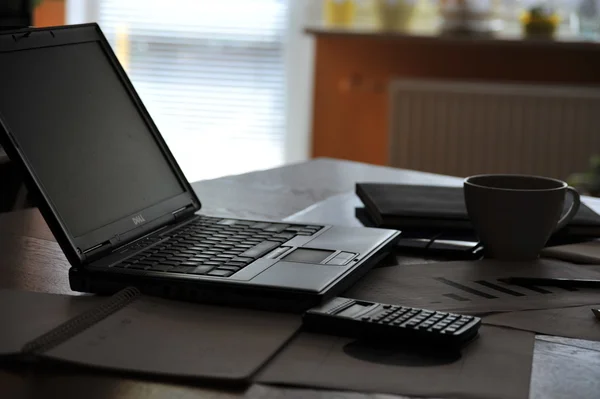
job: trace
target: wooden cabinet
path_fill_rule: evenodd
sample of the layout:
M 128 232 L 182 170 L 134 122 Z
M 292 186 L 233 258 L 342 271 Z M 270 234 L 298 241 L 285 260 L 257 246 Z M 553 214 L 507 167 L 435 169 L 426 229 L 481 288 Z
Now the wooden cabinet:
M 66 12 L 66 0 L 43 0 L 34 8 L 33 19 L 34 26 L 39 27 L 56 26 L 65 24 Z
M 307 30 L 316 37 L 315 69 L 312 132 L 312 157 L 332 157 L 383 165 L 387 163 L 388 101 L 387 85 L 393 79 L 398 77 L 483 80 L 491 81 L 550 82 L 588 85 L 600 83 L 600 44 L 535 40 L 511 40 L 402 35 L 390 34 L 335 32 L 324 30 Z

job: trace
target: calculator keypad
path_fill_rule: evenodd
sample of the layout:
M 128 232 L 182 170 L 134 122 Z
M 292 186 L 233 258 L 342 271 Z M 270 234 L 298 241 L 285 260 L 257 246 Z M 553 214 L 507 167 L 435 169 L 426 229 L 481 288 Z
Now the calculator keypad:
M 372 317 L 363 317 L 362 320 L 379 324 L 387 324 L 393 326 L 397 326 L 404 327 L 431 332 L 440 332 L 443 334 L 453 334 L 458 332 L 466 325 L 475 320 L 475 317 L 420 309 L 400 306 L 384 305 L 383 307 L 384 311 L 378 313 Z

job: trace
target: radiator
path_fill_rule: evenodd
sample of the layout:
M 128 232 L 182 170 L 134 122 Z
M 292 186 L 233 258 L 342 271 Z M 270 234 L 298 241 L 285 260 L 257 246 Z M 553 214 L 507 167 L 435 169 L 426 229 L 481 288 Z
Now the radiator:
M 600 152 L 600 88 L 530 85 L 478 82 L 395 80 L 390 84 L 389 161 L 390 166 L 463 177 L 483 173 L 512 173 L 541 175 L 564 179 L 570 174 L 587 170 L 590 156 Z

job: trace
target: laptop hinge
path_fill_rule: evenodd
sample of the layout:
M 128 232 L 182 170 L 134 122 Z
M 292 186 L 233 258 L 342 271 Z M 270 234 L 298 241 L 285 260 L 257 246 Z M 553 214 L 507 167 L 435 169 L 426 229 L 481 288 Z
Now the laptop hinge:
M 173 211 L 172 214 L 175 220 L 176 221 L 180 220 L 194 213 L 195 211 L 193 204 L 192 204 Z
M 82 252 L 82 258 L 85 260 L 93 259 L 94 258 L 99 254 L 104 253 L 107 249 L 112 247 L 112 245 L 110 241 L 106 241 L 104 242 L 89 248 L 86 250 Z

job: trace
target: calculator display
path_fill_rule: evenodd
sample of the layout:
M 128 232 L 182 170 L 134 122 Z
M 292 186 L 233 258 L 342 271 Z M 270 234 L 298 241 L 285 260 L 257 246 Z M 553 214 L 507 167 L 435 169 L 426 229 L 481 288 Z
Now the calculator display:
M 336 316 L 349 317 L 353 317 L 358 314 L 359 314 L 372 305 L 364 305 L 359 303 L 355 303 L 336 314 Z

